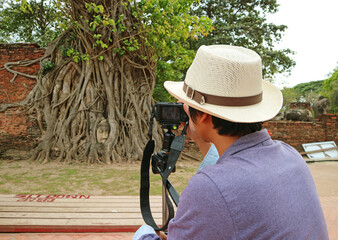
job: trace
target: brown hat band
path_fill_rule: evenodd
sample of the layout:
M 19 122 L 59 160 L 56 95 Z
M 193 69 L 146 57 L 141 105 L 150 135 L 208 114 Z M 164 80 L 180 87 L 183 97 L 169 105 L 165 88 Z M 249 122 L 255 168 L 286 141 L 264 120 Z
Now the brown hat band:
M 207 94 L 197 91 L 190 87 L 184 82 L 183 90 L 189 98 L 201 104 L 207 103 L 209 104 L 225 106 L 246 106 L 256 104 L 262 101 L 262 91 L 260 94 L 252 96 L 244 97 L 226 97 Z

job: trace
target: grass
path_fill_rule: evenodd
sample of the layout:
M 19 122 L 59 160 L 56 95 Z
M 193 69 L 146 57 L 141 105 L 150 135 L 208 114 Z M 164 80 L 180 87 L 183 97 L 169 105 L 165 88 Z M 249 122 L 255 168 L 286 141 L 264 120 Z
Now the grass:
M 50 163 L 44 165 L 34 162 L 24 160 L 18 161 L 12 161 L 0 160 L 0 194 L 40 194 L 44 195 L 57 194 L 97 195 L 139 195 L 140 173 L 140 162 L 130 164 L 114 164 L 109 166 L 72 164 Z M 196 172 L 199 162 L 193 161 L 183 161 L 176 165 L 178 170 L 170 176 L 170 180 L 178 192 L 182 192 L 191 176 Z M 150 195 L 161 195 L 162 191 L 162 185 L 160 176 L 150 173 Z

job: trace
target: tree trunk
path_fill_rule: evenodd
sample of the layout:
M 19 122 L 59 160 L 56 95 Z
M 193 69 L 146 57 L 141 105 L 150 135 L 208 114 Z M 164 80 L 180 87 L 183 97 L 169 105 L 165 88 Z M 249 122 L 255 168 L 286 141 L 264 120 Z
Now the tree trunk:
M 127 159 L 131 161 L 141 158 L 144 146 L 148 140 L 147 136 L 149 125 L 149 120 L 153 102 L 152 95 L 155 83 L 155 75 L 156 63 L 152 60 L 152 55 L 143 38 L 141 23 L 132 14 L 128 0 L 99 0 L 93 1 L 73 0 L 67 7 L 73 19 L 73 27 L 49 45 L 43 60 L 48 61 L 54 65 L 50 70 L 41 69 L 37 82 L 28 99 L 29 112 L 36 117 L 42 132 L 42 139 L 32 158 L 42 162 L 47 162 L 51 160 L 64 161 L 77 161 L 91 163 L 99 162 L 109 164 Z M 154 137 L 159 143 L 159 129 L 155 122 L 154 131 Z M 95 12 L 94 7 L 98 5 L 104 6 L 104 12 Z M 113 19 L 116 25 L 106 25 L 102 20 Z M 94 2 L 93 8 L 90 12 L 85 4 L 90 4 Z M 94 30 L 93 23 L 99 23 Z M 96 21 L 100 16 L 101 20 Z

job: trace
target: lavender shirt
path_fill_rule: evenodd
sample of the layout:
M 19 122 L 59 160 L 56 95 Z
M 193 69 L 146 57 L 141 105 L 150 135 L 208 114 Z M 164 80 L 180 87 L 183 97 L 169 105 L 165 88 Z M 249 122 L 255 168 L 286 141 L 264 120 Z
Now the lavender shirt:
M 328 236 L 326 225 L 316 189 L 310 172 L 305 162 L 295 149 L 280 141 L 273 141 L 266 130 L 243 136 L 229 147 L 215 164 L 206 166 L 197 173 L 189 182 L 180 199 L 180 203 L 175 218 L 170 221 L 168 232 L 168 239 L 198 239 L 314 239 L 327 240 Z M 161 239 L 149 230 L 148 234 L 135 235 L 136 239 L 148 240 L 153 239 Z

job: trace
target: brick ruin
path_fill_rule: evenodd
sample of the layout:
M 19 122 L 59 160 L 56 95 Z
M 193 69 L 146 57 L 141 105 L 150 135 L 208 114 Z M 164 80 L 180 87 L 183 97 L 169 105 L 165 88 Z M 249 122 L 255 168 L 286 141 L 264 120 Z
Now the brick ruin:
M 323 114 L 318 117 L 315 122 L 291 121 L 271 121 L 265 122 L 263 126 L 268 129 L 271 133 L 273 139 L 280 140 L 294 147 L 299 151 L 304 151 L 302 144 L 316 142 L 335 141 L 337 145 L 338 137 L 338 114 Z
M 299 151 L 304 151 L 301 144 L 306 143 L 329 141 L 338 141 L 338 121 L 337 114 L 327 114 L 319 116 L 314 122 L 288 121 L 271 121 L 264 123 L 264 127 L 271 132 L 273 139 L 284 141 L 294 147 Z M 3 68 L 4 64 L 8 62 L 15 62 L 28 59 L 35 59 L 43 56 L 45 50 L 36 44 L 30 43 L 21 43 L 17 44 L 0 44 L 0 104 L 22 102 L 33 87 L 36 81 L 33 79 L 18 75 L 14 82 L 11 81 L 14 75 Z M 4 112 L 0 112 L 0 153 L 10 149 L 28 150 L 33 148 L 37 145 L 40 136 L 40 132 L 35 122 L 26 115 L 22 108 L 9 108 Z M 13 67 L 13 69 L 25 73 L 32 75 L 37 75 L 41 65 L 37 63 L 33 65 L 24 67 Z
M 5 63 L 10 62 L 17 62 L 21 60 L 36 59 L 43 56 L 45 50 L 37 44 L 25 43 L 20 43 L 16 44 L 0 44 L 0 104 L 13 103 L 18 103 L 24 100 L 36 83 L 35 79 L 29 78 L 19 75 L 12 82 L 14 74 L 3 68 Z M 4 112 L 0 112 L 0 152 L 10 149 L 15 149 L 28 150 L 34 147 L 37 143 L 40 132 L 35 124 L 25 113 L 21 107 L 14 108 L 9 108 Z M 36 75 L 40 68 L 40 64 L 37 63 L 29 66 L 16 66 L 11 69 L 30 75 Z

